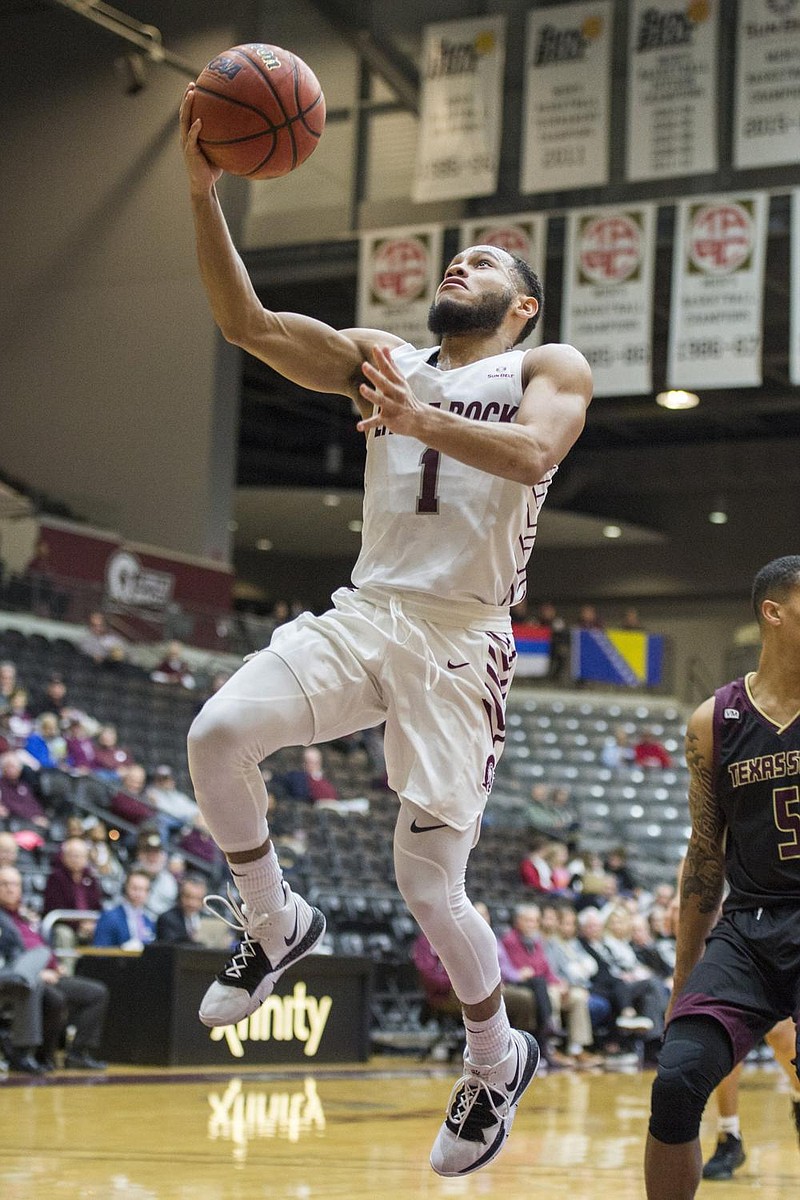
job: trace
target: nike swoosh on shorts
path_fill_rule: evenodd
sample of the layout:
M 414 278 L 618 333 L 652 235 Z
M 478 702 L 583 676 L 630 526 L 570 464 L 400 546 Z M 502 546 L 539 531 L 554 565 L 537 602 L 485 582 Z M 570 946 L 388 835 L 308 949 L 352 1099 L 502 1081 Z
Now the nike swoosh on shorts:
M 410 828 L 411 832 L 416 833 L 420 833 L 439 829 L 447 827 L 446 823 L 442 823 L 425 826 L 421 826 L 417 824 L 416 819 L 413 819 Z
M 448 659 L 447 665 L 448 669 L 455 670 L 463 667 L 470 666 L 469 661 L 466 661 L 458 663 L 454 663 Z

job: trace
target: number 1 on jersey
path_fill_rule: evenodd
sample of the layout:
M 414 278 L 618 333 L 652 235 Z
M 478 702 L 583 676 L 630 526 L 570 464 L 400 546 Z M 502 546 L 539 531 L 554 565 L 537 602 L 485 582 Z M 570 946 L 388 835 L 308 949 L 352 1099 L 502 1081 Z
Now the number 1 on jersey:
M 440 459 L 440 451 L 427 447 L 420 456 L 420 489 L 417 500 L 416 510 L 417 514 L 436 514 L 439 510 L 439 505 L 437 491 L 438 475 Z

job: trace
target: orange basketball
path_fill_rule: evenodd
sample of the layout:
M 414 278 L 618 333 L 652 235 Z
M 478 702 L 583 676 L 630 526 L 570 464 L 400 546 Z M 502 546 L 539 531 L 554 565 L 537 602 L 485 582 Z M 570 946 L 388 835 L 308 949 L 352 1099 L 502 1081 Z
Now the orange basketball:
M 317 146 L 325 125 L 326 107 L 324 95 L 316 76 L 301 58 L 274 45 L 256 43 L 236 46 L 213 58 L 197 78 L 192 105 L 192 119 L 202 119 L 199 144 L 206 157 L 215 165 L 232 174 L 255 179 L 273 178 L 285 175 L 303 163 Z

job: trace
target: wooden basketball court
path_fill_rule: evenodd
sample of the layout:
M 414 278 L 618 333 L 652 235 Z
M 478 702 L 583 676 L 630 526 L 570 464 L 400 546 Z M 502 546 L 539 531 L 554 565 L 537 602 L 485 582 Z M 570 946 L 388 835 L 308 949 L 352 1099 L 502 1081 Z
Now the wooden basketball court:
M 387 1057 L 356 1067 L 247 1071 L 113 1070 L 97 1078 L 65 1072 L 39 1084 L 15 1075 L 0 1085 L 0 1195 L 5 1200 L 38 1200 L 42 1197 L 142 1200 L 415 1200 L 473 1200 L 528 1200 L 538 1196 L 633 1200 L 644 1197 L 641 1168 L 652 1072 L 627 1075 L 558 1073 L 536 1081 L 523 1101 L 509 1145 L 495 1163 L 467 1180 L 442 1180 L 430 1171 L 427 1156 L 455 1076 L 451 1070 Z M 699 1196 L 727 1200 L 753 1192 L 762 1200 L 795 1200 L 800 1182 L 800 1155 L 783 1078 L 775 1068 L 748 1068 L 742 1091 L 742 1124 L 748 1160 L 731 1181 L 702 1183 Z M 716 1139 L 710 1114 L 703 1125 L 703 1146 L 708 1152 Z

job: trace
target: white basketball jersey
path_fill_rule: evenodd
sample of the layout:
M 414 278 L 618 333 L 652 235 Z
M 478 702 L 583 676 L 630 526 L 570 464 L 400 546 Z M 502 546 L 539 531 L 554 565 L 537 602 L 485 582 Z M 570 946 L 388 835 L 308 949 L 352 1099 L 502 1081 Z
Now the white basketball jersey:
M 526 568 L 534 543 L 538 514 L 556 469 L 555 464 L 534 487 L 495 476 L 450 458 L 414 439 L 379 428 L 368 435 L 362 549 L 351 578 L 356 587 L 377 587 L 395 592 L 413 591 L 446 601 L 507 607 L 525 598 Z M 436 348 L 419 350 L 405 343 L 393 351 L 393 359 L 419 400 L 475 421 L 510 422 L 515 419 L 522 396 L 522 367 L 525 351 L 514 350 L 444 372 L 428 362 Z

